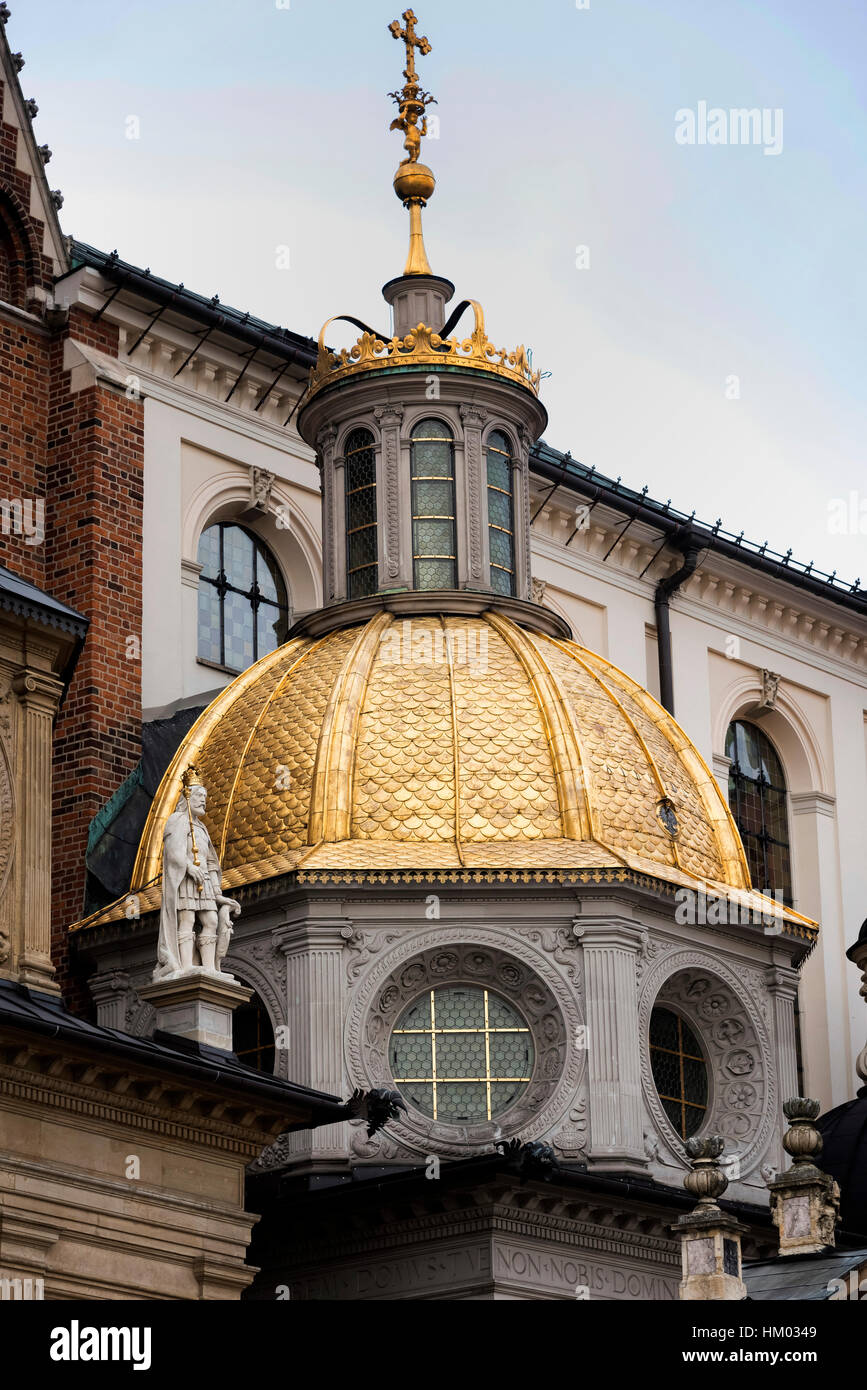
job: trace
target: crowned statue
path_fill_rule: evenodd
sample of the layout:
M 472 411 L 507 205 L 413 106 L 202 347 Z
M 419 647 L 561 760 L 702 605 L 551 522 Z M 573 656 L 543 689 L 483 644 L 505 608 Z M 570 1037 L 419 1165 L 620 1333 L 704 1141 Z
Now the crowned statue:
M 222 974 L 221 964 L 228 950 L 233 928 L 231 920 L 240 913 L 240 903 L 222 894 L 222 874 L 218 857 L 203 819 L 207 802 L 207 792 L 195 767 L 189 767 L 182 776 L 183 791 L 175 811 L 166 822 L 163 840 L 162 896 L 157 964 L 154 974 L 154 981 L 201 971 L 211 975 Z

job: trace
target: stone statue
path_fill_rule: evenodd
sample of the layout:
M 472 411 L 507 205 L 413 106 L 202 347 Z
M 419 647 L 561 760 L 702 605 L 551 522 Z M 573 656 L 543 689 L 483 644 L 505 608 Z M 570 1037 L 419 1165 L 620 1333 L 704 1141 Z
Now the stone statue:
M 223 895 L 221 867 L 203 819 L 208 795 L 195 768 L 188 768 L 183 777 L 184 790 L 175 812 L 167 820 L 163 840 L 163 880 L 157 967 L 154 973 L 154 980 L 201 971 L 222 975 L 221 964 L 227 952 L 233 929 L 231 920 L 241 912 L 239 902 Z

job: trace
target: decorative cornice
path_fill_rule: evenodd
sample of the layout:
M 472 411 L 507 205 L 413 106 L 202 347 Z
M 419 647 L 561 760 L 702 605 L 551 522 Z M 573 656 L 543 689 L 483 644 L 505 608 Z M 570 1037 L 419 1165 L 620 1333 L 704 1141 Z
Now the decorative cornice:
M 53 1070 L 48 1078 L 22 1067 L 0 1063 L 0 1082 L 7 1102 L 12 1099 L 48 1110 L 57 1109 L 95 1121 L 140 1130 L 174 1140 L 201 1145 L 204 1136 L 211 1147 L 250 1159 L 256 1156 L 285 1125 L 285 1117 L 276 1116 L 268 1127 L 253 1129 L 196 1115 L 194 1123 L 185 1123 L 173 1117 L 167 1108 L 135 1098 L 128 1086 L 121 1091 L 119 1100 L 102 1089 L 68 1081 Z M 152 1081 L 153 1088 L 163 1093 L 177 1096 L 178 1102 L 173 1108 L 191 1115 L 190 1103 L 196 1093 L 186 1091 L 183 1083 Z M 225 1107 L 216 1096 L 207 1098 L 214 1111 Z M 107 1069 L 94 1066 L 93 1070 L 103 1072 Z M 125 1074 L 118 1073 L 119 1082 Z
M 745 568 L 742 576 L 720 556 L 707 554 L 678 597 L 679 610 L 712 623 L 714 608 L 733 621 L 719 624 L 725 630 L 754 630 L 759 645 L 803 659 L 804 646 L 811 650 L 811 662 L 832 673 L 851 675 L 852 667 L 867 667 L 867 635 L 853 627 L 840 625 L 840 610 L 793 587 L 791 601 L 779 581 L 770 580 L 760 589 L 761 575 Z M 612 584 L 651 599 L 656 583 L 679 563 L 669 553 L 657 558 L 660 538 L 647 525 L 636 523 L 608 558 L 602 574 L 599 565 L 622 530 L 622 519 L 612 514 L 611 522 L 601 519 L 601 507 L 594 511 L 592 524 L 585 531 L 576 531 L 575 507 L 567 508 L 550 501 L 534 524 L 532 534 L 534 551 L 606 584 Z M 550 489 L 542 488 L 535 495 L 540 502 Z

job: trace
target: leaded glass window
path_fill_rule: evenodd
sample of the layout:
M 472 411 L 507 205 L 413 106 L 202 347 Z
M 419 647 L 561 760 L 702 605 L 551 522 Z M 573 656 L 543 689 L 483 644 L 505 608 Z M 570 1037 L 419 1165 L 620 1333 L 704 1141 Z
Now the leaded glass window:
M 235 523 L 218 523 L 207 528 L 199 538 L 198 561 L 201 566 L 198 594 L 198 654 L 200 659 L 241 672 L 262 656 L 274 651 L 286 638 L 289 626 L 289 607 L 286 587 L 275 560 L 265 545 L 252 533 Z
M 697 1132 L 706 1116 L 708 1095 L 708 1078 L 707 1067 L 701 1046 L 692 1030 L 680 1015 L 667 1008 L 657 1007 L 652 1010 L 650 1025 L 650 1056 L 653 1079 L 666 1115 L 681 1138 L 685 1140 Z
M 457 985 L 428 991 L 408 1007 L 400 1017 L 390 1039 L 389 1054 L 394 1081 L 404 1098 L 425 1115 L 445 1123 L 462 1124 L 485 1123 L 512 1105 L 528 1085 L 533 1071 L 534 1051 L 530 1030 L 511 1004 L 485 989 Z
M 451 431 L 442 421 L 427 419 L 416 425 L 412 432 L 411 465 L 411 493 L 414 587 L 420 590 L 456 588 L 456 545 L 454 443 Z
M 241 1062 L 247 1066 L 263 1072 L 273 1073 L 275 1062 L 275 1038 L 269 1015 L 260 997 L 254 992 L 249 1001 L 235 1008 L 232 1019 L 233 1050 Z
M 764 892 L 779 891 L 785 903 L 792 903 L 791 864 L 788 825 L 786 780 L 779 757 L 765 734 L 753 724 L 736 720 L 729 727 L 724 750 L 731 761 L 729 773 L 729 802 L 743 842 L 753 886 Z
M 501 594 L 512 596 L 515 592 L 513 475 L 511 446 L 506 434 L 495 430 L 489 437 L 486 450 L 487 464 L 487 489 L 490 555 L 490 581 L 492 589 Z
M 378 550 L 375 440 L 371 432 L 365 429 L 356 429 L 348 437 L 344 448 L 345 465 L 348 597 L 356 598 L 375 593 L 378 587 Z

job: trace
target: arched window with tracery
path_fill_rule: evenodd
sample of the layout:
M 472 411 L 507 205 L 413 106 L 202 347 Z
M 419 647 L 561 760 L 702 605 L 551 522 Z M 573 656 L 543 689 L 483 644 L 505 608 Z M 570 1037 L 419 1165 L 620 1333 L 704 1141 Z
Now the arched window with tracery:
M 457 583 L 454 441 L 451 429 L 439 419 L 427 419 L 417 423 L 412 432 L 411 463 L 411 497 L 414 588 L 418 590 L 453 589 Z
M 508 596 L 515 594 L 513 470 L 512 448 L 508 437 L 501 431 L 494 431 L 489 436 L 486 449 L 488 514 L 490 558 L 490 583 L 495 592 Z
M 375 443 L 374 436 L 369 430 L 359 428 L 350 433 L 344 447 L 347 548 L 347 590 L 349 598 L 358 598 L 375 593 L 378 587 L 377 497 Z
M 736 720 L 729 726 L 724 753 L 730 759 L 729 780 L 729 802 L 743 842 L 753 886 L 761 891 L 781 893 L 784 902 L 791 905 L 792 891 L 786 779 L 778 754 L 763 731 L 749 722 Z
M 198 545 L 198 560 L 201 566 L 198 596 L 198 654 L 200 659 L 236 672 L 241 672 L 261 657 L 273 651 L 285 640 L 290 622 L 287 590 L 276 561 L 264 543 L 250 531 L 235 523 L 215 523 L 203 531 Z

